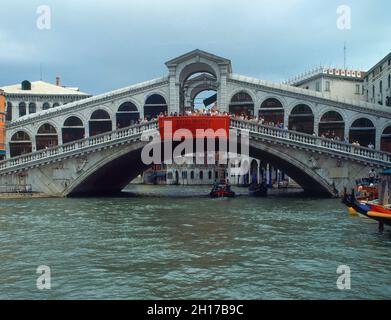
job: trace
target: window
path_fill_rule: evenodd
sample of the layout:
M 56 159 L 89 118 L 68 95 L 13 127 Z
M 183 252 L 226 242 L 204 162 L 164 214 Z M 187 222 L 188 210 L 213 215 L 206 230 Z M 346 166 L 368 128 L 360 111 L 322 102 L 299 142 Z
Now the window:
M 360 90 L 361 92 L 360 87 L 360 86 L 358 83 L 356 86 L 356 94 L 360 94 Z
M 46 110 L 50 109 L 50 104 L 46 102 L 43 104 L 42 110 Z
M 36 104 L 34 103 L 30 103 L 29 106 L 29 114 L 33 114 L 36 113 L 37 109 L 36 108 Z
M 388 88 L 391 88 L 391 74 L 389 74 L 388 77 Z
M 372 91 L 372 96 L 374 100 L 375 97 L 375 87 L 373 84 Z
M 326 92 L 330 92 L 330 88 L 331 90 L 330 85 L 330 81 L 326 81 L 325 86 L 325 90 Z
M 183 171 L 182 174 L 182 179 L 187 179 L 187 175 L 188 177 L 187 172 L 188 171 Z
M 204 172 L 202 170 L 199 175 L 200 180 L 203 180 L 204 176 Z
M 194 171 L 191 171 L 190 177 L 192 181 L 193 179 L 194 181 L 195 174 L 194 176 Z
M 7 102 L 6 120 L 8 121 L 12 121 L 12 104 L 11 102 Z
M 23 102 L 22 101 L 19 105 L 19 117 L 22 117 L 26 115 L 26 104 Z
M 316 82 L 316 91 L 319 92 L 321 91 L 321 86 L 320 82 Z

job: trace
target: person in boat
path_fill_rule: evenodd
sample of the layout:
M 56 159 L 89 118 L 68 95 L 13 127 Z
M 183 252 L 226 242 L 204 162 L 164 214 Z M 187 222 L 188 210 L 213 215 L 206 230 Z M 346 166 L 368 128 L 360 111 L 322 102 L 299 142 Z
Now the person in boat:
M 231 185 L 229 179 L 227 179 L 226 182 L 226 190 L 227 192 L 231 192 Z
M 219 188 L 220 185 L 217 180 L 215 180 L 213 186 L 212 192 L 216 192 Z

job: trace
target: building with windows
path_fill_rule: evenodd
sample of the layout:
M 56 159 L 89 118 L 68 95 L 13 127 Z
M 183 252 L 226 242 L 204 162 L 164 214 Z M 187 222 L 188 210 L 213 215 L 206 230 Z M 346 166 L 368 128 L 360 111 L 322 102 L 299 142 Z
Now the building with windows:
M 318 92 L 326 96 L 339 96 L 348 99 L 359 100 L 363 100 L 365 91 L 364 88 L 364 78 L 366 73 L 362 71 L 340 69 L 320 67 L 311 71 L 298 76 L 288 81 L 287 84 L 297 87 Z
M 368 71 L 364 79 L 365 94 L 365 98 L 367 102 L 373 103 L 377 104 L 391 107 L 391 52 L 389 54 Z
M 33 114 L 83 99 L 90 97 L 90 95 L 79 91 L 79 88 L 67 87 L 61 86 L 60 79 L 58 76 L 55 84 L 42 81 L 37 81 L 31 82 L 26 80 L 19 84 L 0 87 L 4 92 L 6 100 L 6 121 L 14 121 L 18 118 Z

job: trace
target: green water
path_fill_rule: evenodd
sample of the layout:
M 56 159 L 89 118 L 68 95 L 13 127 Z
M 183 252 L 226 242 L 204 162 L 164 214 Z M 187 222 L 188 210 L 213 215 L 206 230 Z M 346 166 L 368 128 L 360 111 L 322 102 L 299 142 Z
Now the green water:
M 376 225 L 366 219 L 349 217 L 339 201 L 290 197 L 272 197 L 268 199 L 240 198 L 228 200 L 213 200 L 201 196 L 208 192 L 207 188 L 159 187 L 135 187 L 132 191 L 139 194 L 130 198 L 88 199 L 59 199 L 2 201 L 0 216 L 0 299 L 240 299 L 391 299 L 391 238 L 389 230 L 379 235 Z M 51 290 L 41 291 L 36 288 L 36 268 L 44 264 L 51 268 Z M 352 273 L 352 290 L 342 291 L 337 289 L 337 267 L 348 264 Z

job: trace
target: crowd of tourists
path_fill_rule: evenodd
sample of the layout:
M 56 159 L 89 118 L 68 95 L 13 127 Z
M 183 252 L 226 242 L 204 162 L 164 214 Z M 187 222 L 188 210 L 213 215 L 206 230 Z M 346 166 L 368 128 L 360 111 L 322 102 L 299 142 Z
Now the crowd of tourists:
M 283 122 L 276 122 L 264 120 L 266 119 L 261 116 L 256 116 L 250 115 L 243 113 L 232 114 L 228 112 L 220 112 L 217 108 L 205 109 L 189 110 L 182 113 L 174 112 L 169 113 L 164 111 L 157 116 L 150 117 L 146 117 L 138 120 L 137 124 L 145 124 L 151 121 L 156 121 L 162 117 L 186 117 L 195 116 L 193 117 L 202 116 L 226 116 L 237 120 L 246 121 L 250 123 L 261 125 L 284 130 L 288 130 L 288 127 L 285 126 Z M 361 146 L 358 141 L 349 141 L 349 139 L 344 139 L 339 136 L 334 130 L 330 130 L 322 133 L 319 137 L 330 140 L 339 142 L 343 142 L 347 144 L 351 144 L 355 146 Z M 370 149 L 376 149 L 372 142 L 368 146 L 364 146 Z M 318 136 L 315 132 L 313 136 Z

